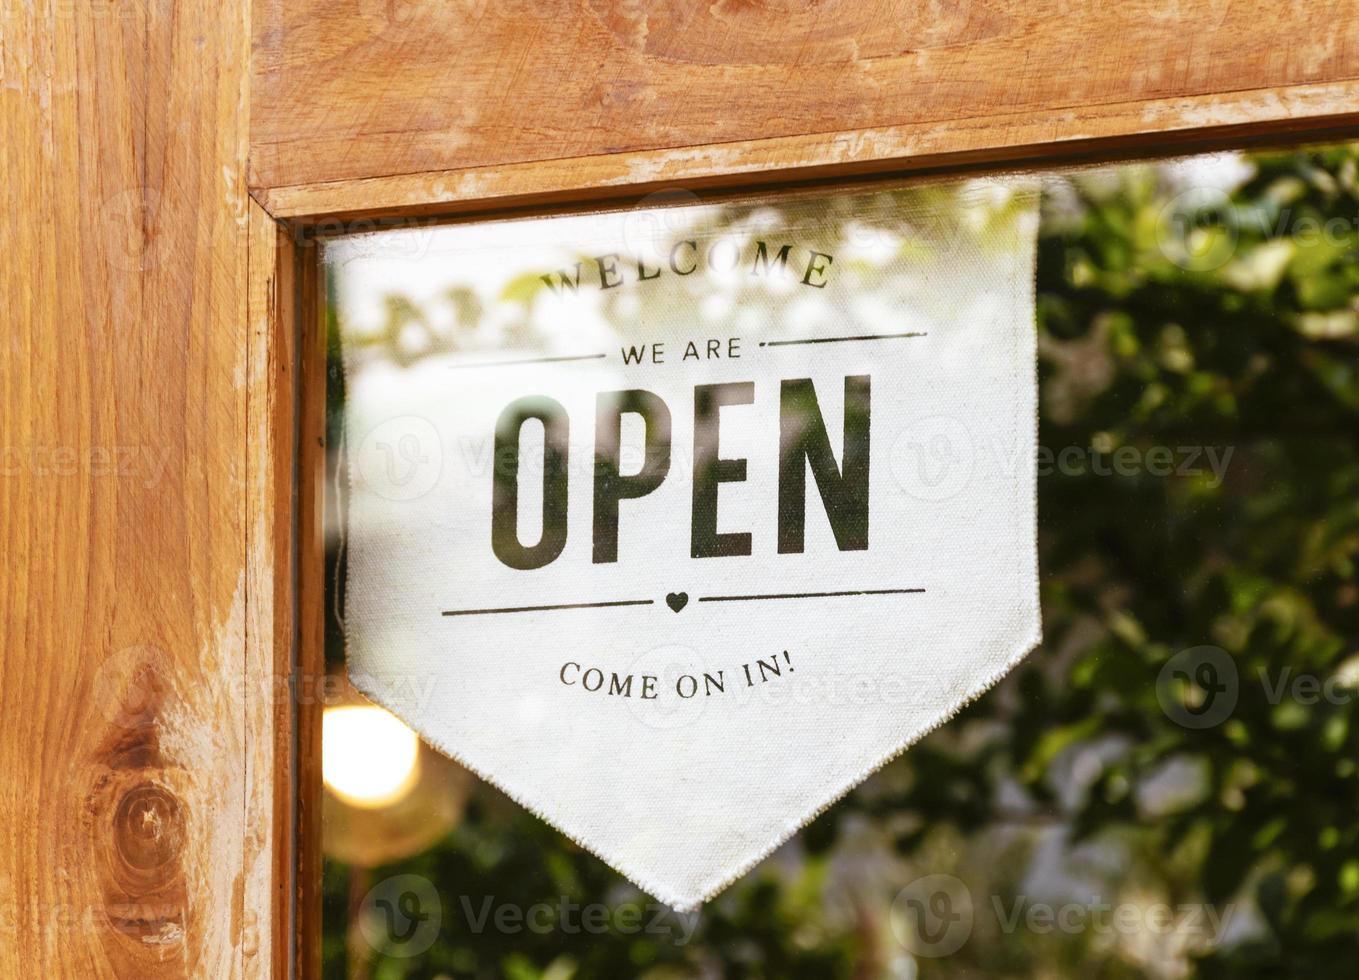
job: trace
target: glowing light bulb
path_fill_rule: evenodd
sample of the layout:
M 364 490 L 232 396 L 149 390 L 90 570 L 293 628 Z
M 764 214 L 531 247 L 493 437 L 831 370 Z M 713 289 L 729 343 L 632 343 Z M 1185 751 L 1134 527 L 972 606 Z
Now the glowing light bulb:
M 322 771 L 324 782 L 339 798 L 354 806 L 373 809 L 389 806 L 402 798 L 411 790 L 418 778 L 419 740 L 412 730 L 384 709 L 374 706 L 339 706 L 326 709 L 323 716 Z

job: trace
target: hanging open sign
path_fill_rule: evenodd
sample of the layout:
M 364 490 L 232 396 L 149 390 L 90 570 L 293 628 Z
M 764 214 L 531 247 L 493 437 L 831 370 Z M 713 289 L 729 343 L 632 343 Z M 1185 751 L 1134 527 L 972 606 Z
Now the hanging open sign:
M 346 366 L 346 430 L 350 459 L 346 625 L 350 677 L 429 739 L 667 902 L 687 909 L 719 890 L 856 783 L 991 684 L 1038 641 L 1034 487 L 1035 395 L 1032 272 L 1036 195 L 1024 186 L 987 184 L 752 204 L 658 206 L 623 212 L 374 233 L 326 246 Z

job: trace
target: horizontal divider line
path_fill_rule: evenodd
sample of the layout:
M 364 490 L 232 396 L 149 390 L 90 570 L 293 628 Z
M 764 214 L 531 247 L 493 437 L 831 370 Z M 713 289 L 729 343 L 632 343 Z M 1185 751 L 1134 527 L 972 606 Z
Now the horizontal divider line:
M 760 342 L 759 346 L 766 347 L 833 343 L 859 341 L 875 341 L 879 340 L 913 338 L 929 336 L 927 332 L 907 332 L 888 334 L 860 335 L 837 337 L 811 338 Z
M 907 588 L 905 589 L 882 589 L 770 594 L 711 596 L 699 597 L 698 602 L 750 601 L 757 600 L 812 598 L 925 593 L 925 588 Z
M 602 353 L 597 354 L 557 356 L 495 361 L 451 364 L 448 368 L 453 370 L 498 367 L 533 364 L 550 363 L 603 359 L 608 355 Z
M 761 341 L 759 347 L 769 347 L 849 342 L 861 342 L 894 339 L 916 338 L 928 336 L 928 332 L 907 332 L 903 333 L 843 336 L 770 341 Z M 603 353 L 580 355 L 568 355 L 453 364 L 448 367 L 452 370 L 460 370 L 551 363 L 557 363 L 603 359 L 609 355 Z
M 502 614 L 596 608 L 608 608 L 655 605 L 656 599 L 637 599 L 574 603 L 450 610 L 445 610 L 440 614 L 446 617 Z M 878 589 L 790 593 L 711 596 L 699 596 L 697 602 L 721 602 L 865 596 L 909 594 L 921 594 L 927 591 L 923 588 L 905 588 L 901 589 Z
M 444 610 L 442 616 L 458 616 L 515 613 L 590 608 L 599 608 L 650 605 L 654 604 L 655 600 L 648 599 L 644 600 L 624 600 L 544 605 L 454 610 Z

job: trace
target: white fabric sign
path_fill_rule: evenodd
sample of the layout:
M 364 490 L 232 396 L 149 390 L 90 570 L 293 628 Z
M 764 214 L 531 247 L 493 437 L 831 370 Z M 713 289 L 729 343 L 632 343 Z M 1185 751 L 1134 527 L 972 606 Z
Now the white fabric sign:
M 993 684 L 1040 640 L 1035 543 L 1036 394 L 1033 271 L 1037 193 L 1026 184 L 978 181 L 959 186 L 794 199 L 774 204 L 673 204 L 619 212 L 389 231 L 331 241 L 325 252 L 346 365 L 346 438 L 350 469 L 345 620 L 350 677 L 429 740 L 668 904 L 687 910 L 720 891 L 865 777 Z

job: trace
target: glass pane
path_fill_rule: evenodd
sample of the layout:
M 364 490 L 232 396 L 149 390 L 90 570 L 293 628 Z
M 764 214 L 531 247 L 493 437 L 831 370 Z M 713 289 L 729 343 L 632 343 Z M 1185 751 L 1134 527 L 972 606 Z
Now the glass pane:
M 1359 149 L 1343 146 L 1302 152 L 1221 155 L 1044 177 L 1037 271 L 1040 390 L 1039 507 L 1044 643 L 992 690 L 869 779 L 697 913 L 682 916 L 661 905 L 527 811 L 432 750 L 354 691 L 325 712 L 324 968 L 327 977 L 1087 977 L 1349 976 L 1359 954 L 1359 711 L 1359 588 L 1354 577 L 1359 529 Z M 380 315 L 370 343 L 402 365 L 479 341 L 462 326 L 492 315 L 466 273 L 432 282 L 425 273 L 356 285 L 341 265 L 328 268 L 330 352 L 326 659 L 331 672 L 344 670 L 344 378 L 338 352 L 337 289 L 351 290 Z M 914 921 L 963 938 L 947 955 L 928 955 L 902 938 Z

